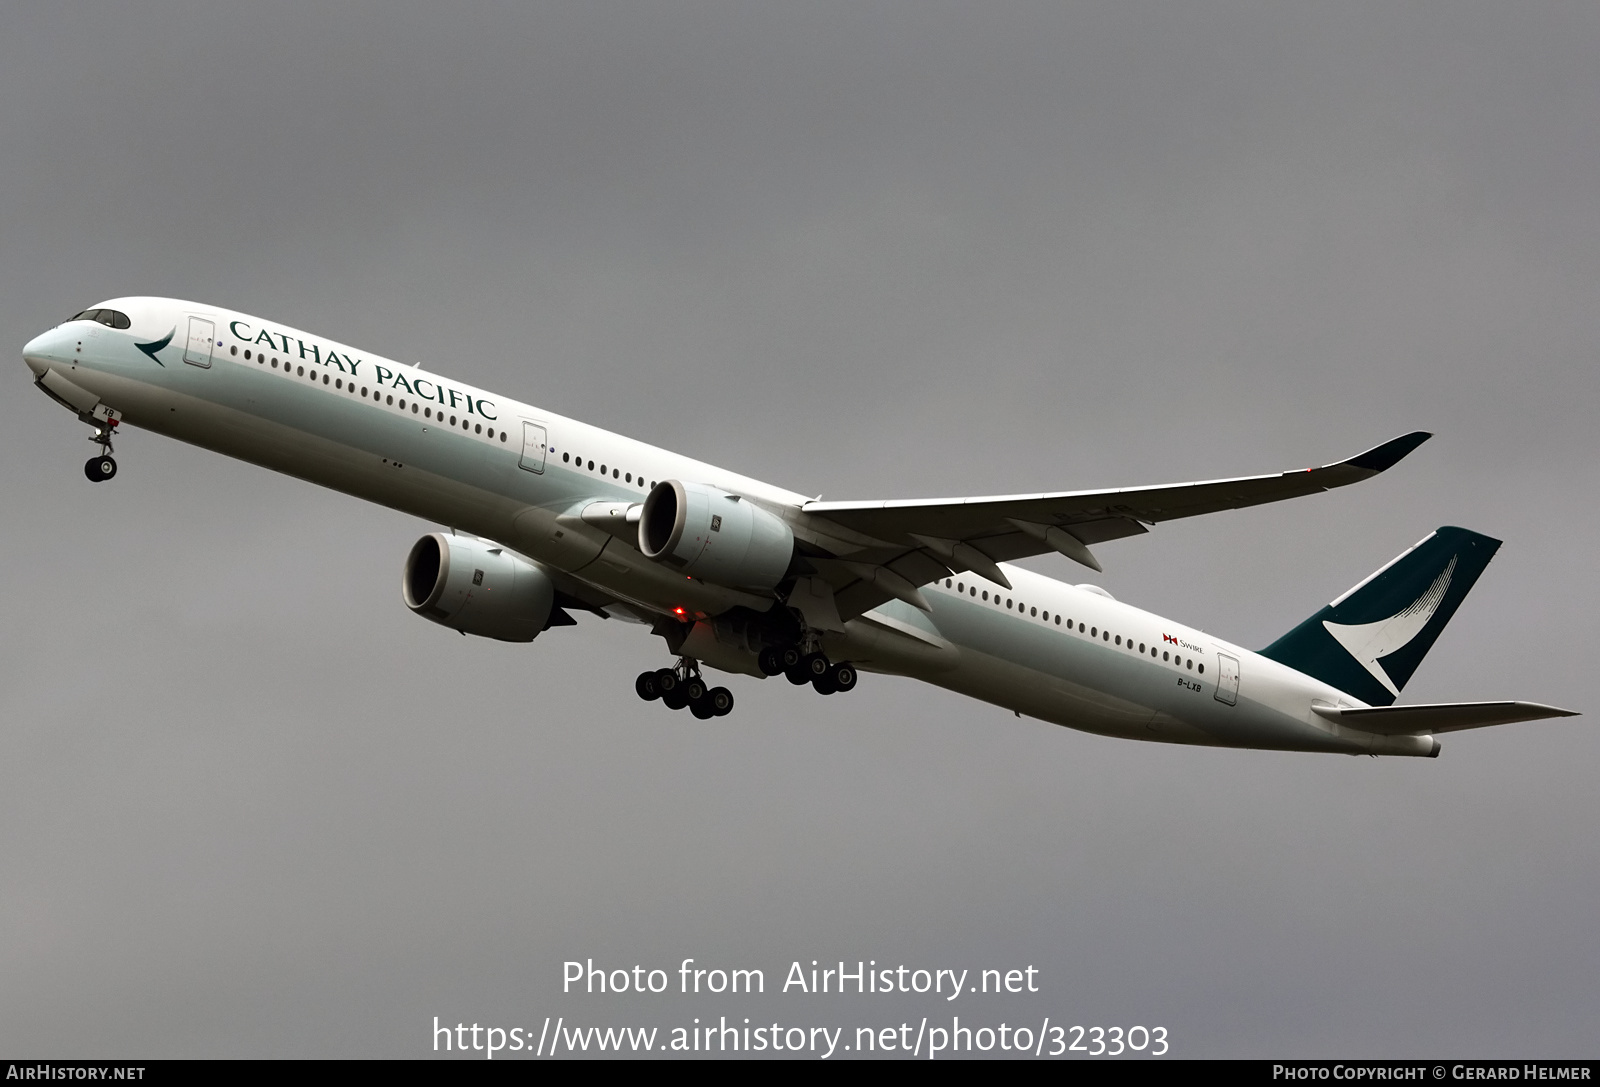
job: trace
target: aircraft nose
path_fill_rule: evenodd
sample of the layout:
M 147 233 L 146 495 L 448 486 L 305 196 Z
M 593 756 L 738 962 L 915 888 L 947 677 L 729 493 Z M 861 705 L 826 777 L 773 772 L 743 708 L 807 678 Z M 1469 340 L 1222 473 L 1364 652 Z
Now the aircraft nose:
M 59 329 L 53 329 L 31 339 L 23 348 L 23 359 L 36 376 L 42 376 L 49 367 L 52 361 L 62 361 L 60 347 L 62 340 Z

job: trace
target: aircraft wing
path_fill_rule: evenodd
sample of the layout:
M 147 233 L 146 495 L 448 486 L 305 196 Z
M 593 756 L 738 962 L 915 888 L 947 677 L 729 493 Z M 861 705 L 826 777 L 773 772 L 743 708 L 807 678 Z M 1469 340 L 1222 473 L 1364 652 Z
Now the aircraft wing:
M 1402 435 L 1348 459 L 1320 467 L 1269 475 L 1120 489 L 986 497 L 859 502 L 813 501 L 802 506 L 803 513 L 819 521 L 825 548 L 837 560 L 814 563 L 840 595 L 841 613 L 859 614 L 894 596 L 921 605 L 914 587 L 965 569 L 1010 587 L 996 563 L 1056 551 L 1098 571 L 1101 567 L 1088 546 L 1146 532 L 1153 523 L 1303 496 L 1365 480 L 1391 467 L 1432 435 L 1421 431 Z

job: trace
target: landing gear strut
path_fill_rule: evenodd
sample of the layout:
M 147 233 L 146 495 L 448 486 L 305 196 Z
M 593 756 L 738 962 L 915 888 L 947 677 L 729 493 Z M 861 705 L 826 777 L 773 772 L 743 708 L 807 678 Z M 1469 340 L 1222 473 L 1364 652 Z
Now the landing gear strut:
M 670 709 L 679 710 L 687 707 L 696 718 L 703 720 L 727 715 L 733 708 L 733 694 L 725 687 L 709 688 L 700 674 L 698 662 L 689 657 L 682 657 L 676 666 L 642 673 L 636 678 L 635 689 L 640 698 L 647 701 L 659 699 Z
M 113 478 L 117 471 L 117 465 L 112 455 L 112 428 L 115 424 L 110 421 L 102 421 L 91 416 L 84 417 L 95 429 L 89 440 L 101 446 L 101 453 L 87 461 L 84 468 L 86 477 L 93 482 L 100 482 Z

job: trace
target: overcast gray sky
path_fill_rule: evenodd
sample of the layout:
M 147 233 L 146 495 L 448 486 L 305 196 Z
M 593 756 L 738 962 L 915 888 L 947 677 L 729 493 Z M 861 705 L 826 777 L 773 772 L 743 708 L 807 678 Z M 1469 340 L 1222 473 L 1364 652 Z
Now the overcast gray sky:
M 1405 693 L 1408 701 L 1525 698 L 1589 710 L 1595 566 L 1600 253 L 1600 7 L 1574 4 L 379 4 L 25 3 L 0 13 L 0 322 L 14 357 L 0 412 L 0 596 L 0 1052 L 11 1056 L 428 1055 L 432 1018 L 536 1029 L 546 1015 L 579 1024 L 689 1026 L 695 1017 L 847 1027 L 939 1022 L 1165 1026 L 1181 1056 L 1593 1056 L 1600 1006 L 1595 719 L 1523 724 L 1450 737 L 1436 762 L 1133 745 L 1047 725 L 908 681 L 867 675 L 849 697 L 735 677 L 736 714 L 708 724 L 637 701 L 632 676 L 669 658 L 641 628 L 586 619 L 520 647 L 462 638 L 405 612 L 399 566 L 425 523 L 143 432 L 123 435 L 115 483 L 87 484 L 85 429 L 32 388 L 19 349 L 33 335 L 107 296 L 166 294 L 254 312 L 816 495 L 908 497 L 1153 483 L 1323 464 L 1414 428 L 1438 435 L 1385 477 L 1325 496 L 1162 526 L 1100 550 L 1117 598 L 1259 647 L 1438 525 L 1459 523 L 1507 542 Z M 1040 993 L 965 999 L 777 994 L 791 961 L 1039 969 Z M 562 995 L 561 963 L 590 957 L 607 966 L 764 968 L 765 997 Z M 1033 566 L 1075 582 L 1086 572 L 1054 558 Z

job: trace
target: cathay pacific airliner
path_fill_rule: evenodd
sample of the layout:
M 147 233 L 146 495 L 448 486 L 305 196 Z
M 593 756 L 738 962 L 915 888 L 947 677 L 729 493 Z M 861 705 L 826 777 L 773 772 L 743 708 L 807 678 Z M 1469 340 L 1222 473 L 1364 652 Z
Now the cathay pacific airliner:
M 28 342 L 23 355 L 40 391 L 92 428 L 88 480 L 105 483 L 118 473 L 113 444 L 123 424 L 156 432 L 423 518 L 441 527 L 418 540 L 402 562 L 401 597 L 411 612 L 458 633 L 522 643 L 591 615 L 639 624 L 664 642 L 668 662 L 635 678 L 637 695 L 706 720 L 731 712 L 735 695 L 701 670 L 777 679 L 825 696 L 852 691 L 861 672 L 908 676 L 1045 721 L 1108 736 L 1183 744 L 1347 754 L 1437 756 L 1440 733 L 1564 715 L 1573 711 L 1522 701 L 1397 705 L 1401 691 L 1499 547 L 1499 540 L 1459 527 L 1440 527 L 1271 644 L 1255 651 L 1118 601 L 1097 585 L 1060 582 L 1009 563 L 1049 552 L 1099 572 L 1094 550 L 1173 519 L 1304 496 L 1364 480 L 1389 469 L 1431 436 L 1411 432 L 1337 463 L 1278 474 L 1120 489 L 922 500 L 821 501 L 273 321 L 182 300 L 131 296 L 103 302 Z

